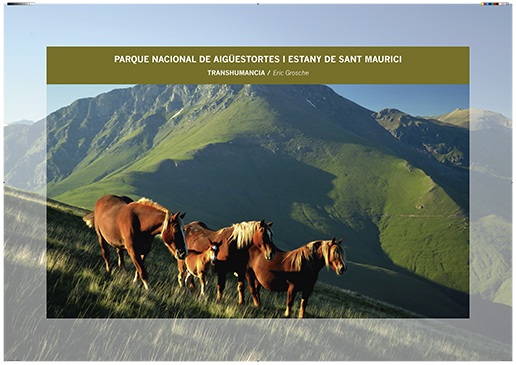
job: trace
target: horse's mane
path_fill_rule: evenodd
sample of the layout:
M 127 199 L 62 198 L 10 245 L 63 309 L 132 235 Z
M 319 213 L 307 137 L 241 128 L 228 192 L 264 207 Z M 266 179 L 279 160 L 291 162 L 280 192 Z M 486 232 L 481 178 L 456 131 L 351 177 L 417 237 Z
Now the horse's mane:
M 283 258 L 283 262 L 288 261 L 294 270 L 298 271 L 301 270 L 303 264 L 307 265 L 312 271 L 314 262 L 314 257 L 319 247 L 321 247 L 324 260 L 326 266 L 329 266 L 331 260 L 330 255 L 330 247 L 329 243 L 332 241 L 313 241 L 304 246 L 292 251 L 287 252 Z M 345 259 L 345 252 L 343 248 L 339 245 L 337 245 L 337 249 L 341 257 Z
M 253 237 L 256 231 L 260 226 L 260 222 L 254 221 L 249 222 L 243 222 L 234 224 L 228 228 L 233 228 L 233 232 L 229 238 L 229 241 L 236 240 L 237 244 L 237 248 L 240 249 L 247 247 L 253 244 Z M 271 228 L 267 226 L 267 230 L 268 228 L 272 232 Z
M 142 197 L 141 199 L 136 202 L 137 203 L 154 208 L 158 210 L 160 210 L 166 213 L 167 213 L 171 212 L 166 208 L 156 203 L 149 199 Z
M 143 197 L 135 203 L 143 204 L 142 205 L 151 207 L 166 213 L 166 215 L 164 221 L 162 231 L 162 235 L 168 228 L 170 217 L 173 213 L 171 211 L 157 203 L 156 203 L 149 199 Z M 181 218 L 178 215 L 177 219 L 179 223 L 182 232 L 183 230 L 184 232 L 184 224 Z
M 337 249 L 339 254 L 344 262 L 346 259 L 346 253 L 343 247 L 339 244 L 338 246 L 337 244 Z
M 313 266 L 314 256 L 316 252 L 318 247 L 323 241 L 313 241 L 306 245 L 292 251 L 286 252 L 282 262 L 288 262 L 292 267 L 295 271 L 300 271 L 304 263 L 306 265 L 312 270 Z

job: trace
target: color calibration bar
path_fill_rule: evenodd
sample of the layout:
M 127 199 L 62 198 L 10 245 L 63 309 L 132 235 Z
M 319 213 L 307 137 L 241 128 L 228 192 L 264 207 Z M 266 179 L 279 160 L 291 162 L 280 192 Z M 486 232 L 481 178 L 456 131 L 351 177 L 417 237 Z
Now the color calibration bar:
M 509 3 L 507 2 L 482 2 L 481 5 L 509 5 Z

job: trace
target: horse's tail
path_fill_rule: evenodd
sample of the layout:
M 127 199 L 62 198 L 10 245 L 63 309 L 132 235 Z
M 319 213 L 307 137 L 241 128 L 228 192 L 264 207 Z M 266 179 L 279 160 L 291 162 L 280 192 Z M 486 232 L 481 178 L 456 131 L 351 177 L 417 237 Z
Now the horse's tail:
M 83 217 L 83 219 L 86 223 L 88 226 L 88 227 L 92 228 L 94 225 L 94 211 L 88 211 Z

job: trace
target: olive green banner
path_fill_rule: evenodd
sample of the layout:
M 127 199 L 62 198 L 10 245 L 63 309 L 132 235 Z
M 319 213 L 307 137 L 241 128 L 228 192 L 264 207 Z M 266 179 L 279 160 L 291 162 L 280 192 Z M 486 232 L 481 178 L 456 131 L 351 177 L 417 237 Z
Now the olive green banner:
M 47 47 L 47 84 L 322 84 L 469 84 L 469 47 Z

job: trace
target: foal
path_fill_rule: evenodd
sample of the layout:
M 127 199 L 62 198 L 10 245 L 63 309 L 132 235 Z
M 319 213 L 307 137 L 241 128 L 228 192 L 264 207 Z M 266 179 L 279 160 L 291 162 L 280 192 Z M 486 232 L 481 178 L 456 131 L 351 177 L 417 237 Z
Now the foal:
M 192 287 L 193 275 L 199 278 L 201 285 L 201 295 L 204 295 L 205 291 L 205 287 L 215 270 L 216 263 L 219 250 L 220 243 L 214 243 L 210 240 L 210 245 L 205 250 L 201 252 L 193 250 L 189 250 L 189 255 L 185 258 L 185 262 L 187 269 L 187 274 L 184 285 Z

